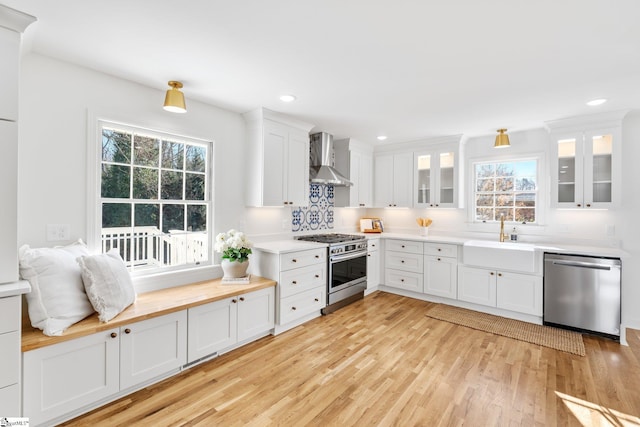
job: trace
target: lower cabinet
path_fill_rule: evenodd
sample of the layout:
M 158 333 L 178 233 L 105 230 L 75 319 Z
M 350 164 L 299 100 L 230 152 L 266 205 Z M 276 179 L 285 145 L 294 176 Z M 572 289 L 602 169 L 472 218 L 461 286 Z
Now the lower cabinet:
M 380 285 L 381 271 L 380 260 L 380 252 L 379 247 L 380 243 L 380 239 L 369 239 L 368 242 L 367 267 L 367 289 L 371 289 L 376 288 Z
M 414 241 L 398 240 L 387 240 L 385 243 L 385 286 L 398 288 L 421 293 L 423 292 L 423 243 Z
M 274 327 L 275 311 L 275 291 L 272 287 L 195 307 L 188 309 L 188 335 L 187 362 L 191 363 L 205 357 L 232 347 L 238 343 L 268 332 Z
M 453 258 L 425 255 L 424 262 L 424 293 L 453 299 L 457 299 L 457 259 Z
M 534 275 L 499 271 L 465 266 L 459 266 L 458 299 L 464 301 L 499 308 L 516 312 L 538 316 L 542 316 L 542 277 Z
M 21 296 L 14 295 L 0 298 L 0 408 L 0 416 L 5 417 L 18 417 L 20 413 L 20 348 L 21 342 L 20 329 L 21 307 Z

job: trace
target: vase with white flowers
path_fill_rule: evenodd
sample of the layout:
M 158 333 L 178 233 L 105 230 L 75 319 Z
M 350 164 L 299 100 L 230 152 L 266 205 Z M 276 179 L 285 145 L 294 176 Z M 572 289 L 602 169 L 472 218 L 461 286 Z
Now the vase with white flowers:
M 249 263 L 248 257 L 252 252 L 252 242 L 248 240 L 244 233 L 233 229 L 225 233 L 219 233 L 216 237 L 214 250 L 222 254 L 222 259 L 221 264 L 224 274 L 224 278 L 239 278 L 246 277 L 246 273 Z

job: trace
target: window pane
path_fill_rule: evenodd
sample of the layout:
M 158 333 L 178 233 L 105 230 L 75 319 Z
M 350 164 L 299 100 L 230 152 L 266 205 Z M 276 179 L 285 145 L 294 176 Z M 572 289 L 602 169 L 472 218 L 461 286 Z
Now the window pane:
M 496 164 L 496 176 L 500 177 L 501 176 L 506 177 L 515 175 L 514 174 L 514 164 L 512 163 L 500 163 Z
M 185 173 L 185 200 L 204 200 L 205 190 L 205 182 L 204 175 L 200 174 Z
M 493 178 L 490 178 L 486 179 L 477 179 L 476 191 L 481 192 L 491 192 L 495 191 L 495 179 Z
M 102 228 L 121 227 L 131 227 L 131 205 L 127 203 L 104 203 L 102 206 Z
M 207 210 L 205 205 L 187 205 L 187 213 L 188 231 L 206 231 L 207 227 Z
M 102 160 L 104 161 L 128 164 L 130 163 L 131 151 L 131 134 L 117 131 L 103 127 L 102 134 Z
M 162 181 L 161 190 L 162 199 L 169 200 L 183 200 L 183 173 L 179 172 L 167 171 L 163 170 L 161 173 L 161 177 Z
M 514 202 L 514 195 L 512 194 L 503 195 L 505 194 L 498 194 L 500 195 L 496 195 L 496 206 L 513 206 Z
M 133 179 L 133 199 L 158 199 L 158 169 L 140 168 L 134 167 L 133 170 L 134 174 Z
M 515 204 L 517 207 L 535 207 L 535 193 L 521 193 L 523 194 L 518 194 L 516 195 Z
M 511 208 L 497 208 L 495 211 L 496 215 L 495 220 L 500 222 L 501 216 L 504 216 L 504 220 L 507 221 L 513 221 L 513 209 Z
M 159 218 L 160 206 L 157 204 L 135 204 L 134 225 L 137 227 L 155 227 L 159 229 Z
M 494 205 L 494 196 L 492 195 L 476 195 L 476 206 L 489 206 L 493 207 Z
M 476 165 L 476 175 L 478 178 L 482 178 L 491 177 L 495 176 L 495 166 L 492 164 L 479 164 L 481 165 Z
M 520 178 L 516 178 L 516 185 L 515 190 L 520 191 L 535 190 L 537 186 L 535 177 L 524 177 Z
M 183 143 L 168 141 L 163 141 L 162 163 L 162 167 L 170 169 L 182 170 L 184 165 L 184 145 Z
M 204 172 L 206 164 L 206 151 L 204 147 L 197 146 L 191 145 L 186 145 L 186 170 L 200 172 Z
M 154 138 L 138 135 L 134 135 L 134 164 L 138 165 L 151 166 L 157 167 L 159 163 L 159 141 Z
M 494 219 L 494 209 L 492 208 L 477 208 L 476 211 L 476 220 L 483 221 L 493 221 Z
M 501 192 L 510 191 L 514 189 L 514 178 L 496 178 L 496 187 L 495 191 Z
M 531 208 L 516 208 L 515 211 L 515 216 L 516 214 L 515 220 L 518 222 L 535 222 L 535 209 Z
M 117 165 L 102 164 L 101 185 L 101 196 L 104 198 L 130 198 L 130 167 Z
M 165 234 L 175 230 L 184 231 L 184 205 L 164 205 L 162 209 L 162 230 Z

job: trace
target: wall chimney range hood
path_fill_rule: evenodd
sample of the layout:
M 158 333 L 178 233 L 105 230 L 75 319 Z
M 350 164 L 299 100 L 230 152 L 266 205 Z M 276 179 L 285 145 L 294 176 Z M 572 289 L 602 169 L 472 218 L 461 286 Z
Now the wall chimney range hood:
M 310 135 L 310 182 L 315 183 L 328 184 L 336 186 L 352 186 L 353 184 L 350 180 L 345 177 L 333 167 L 334 163 L 333 135 L 325 132 L 321 132 Z

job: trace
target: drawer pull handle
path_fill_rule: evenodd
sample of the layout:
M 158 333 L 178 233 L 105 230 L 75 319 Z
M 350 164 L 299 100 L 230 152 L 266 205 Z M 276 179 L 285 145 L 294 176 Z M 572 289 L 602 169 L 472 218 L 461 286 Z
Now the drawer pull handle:
M 502 277 L 502 273 L 498 273 L 498 276 L 501 277 Z
M 292 281 L 292 284 L 295 285 L 297 284 L 297 281 L 293 280 L 295 281 Z
M 437 258 L 437 261 L 441 261 L 441 258 Z
M 297 261 L 297 259 L 292 259 L 292 262 L 296 263 Z
M 405 248 L 405 245 L 401 245 L 402 248 Z
M 315 302 L 319 302 L 319 299 L 317 298 L 314 299 Z
M 321 276 L 317 274 L 316 273 L 315 278 L 319 278 Z
M 592 204 L 588 203 L 587 202 L 586 207 L 591 207 L 591 205 Z
M 117 333 L 113 332 L 110 334 L 111 338 L 115 338 L 117 337 Z
M 127 328 L 124 330 L 125 334 L 129 334 L 131 333 L 131 329 L 129 328 Z
M 401 263 L 405 263 L 405 261 L 403 260 L 401 260 Z
M 582 207 L 582 205 L 581 204 L 577 204 L 577 207 Z
M 245 301 L 244 297 L 240 297 L 239 300 L 241 301 Z
M 231 302 L 233 303 L 237 303 L 237 300 L 236 299 L 232 299 Z
M 372 255 L 370 254 L 366 255 L 369 257 Z
M 292 310 L 294 310 L 295 312 L 296 308 L 295 305 L 294 307 L 293 305 Z
M 493 277 L 494 273 L 495 272 L 490 272 L 490 276 L 491 274 Z
M 315 255 L 315 258 L 318 259 L 321 257 L 319 255 Z
M 437 249 L 439 252 L 443 250 L 440 248 Z
M 404 279 L 401 279 L 401 282 L 404 282 Z

